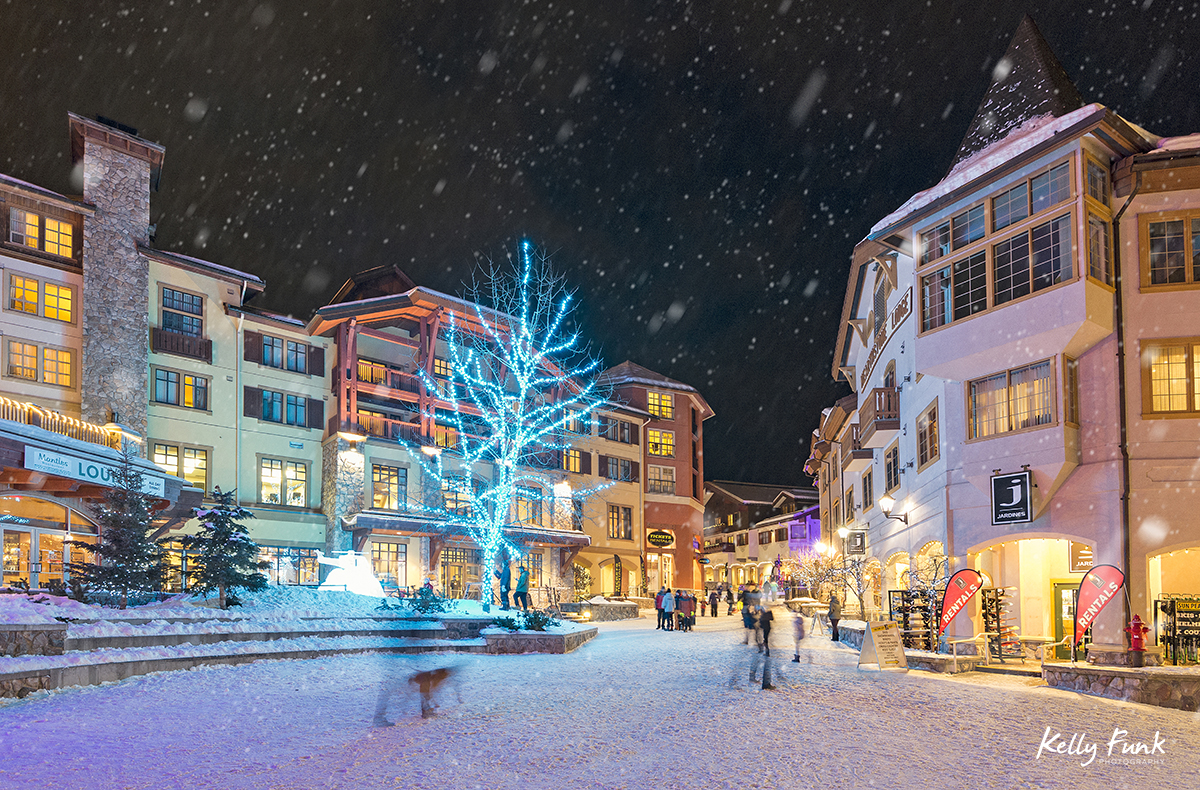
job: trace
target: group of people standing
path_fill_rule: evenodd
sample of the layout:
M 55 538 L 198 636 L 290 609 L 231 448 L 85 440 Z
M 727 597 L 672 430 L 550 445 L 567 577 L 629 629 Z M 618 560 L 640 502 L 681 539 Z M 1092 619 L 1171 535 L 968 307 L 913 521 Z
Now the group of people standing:
M 655 596 L 655 606 L 657 614 L 657 621 L 656 630 L 678 631 L 691 631 L 694 625 L 698 602 L 697 598 L 691 591 L 679 590 L 673 591 L 663 585 Z
M 505 559 L 502 563 L 501 569 L 495 572 L 495 576 L 499 580 L 501 596 L 501 610 L 510 610 L 509 595 L 511 590 L 513 598 L 513 608 L 521 607 L 524 612 L 528 612 L 530 607 L 529 586 L 529 572 L 525 565 L 518 566 L 518 577 L 515 590 L 512 586 L 512 561 Z

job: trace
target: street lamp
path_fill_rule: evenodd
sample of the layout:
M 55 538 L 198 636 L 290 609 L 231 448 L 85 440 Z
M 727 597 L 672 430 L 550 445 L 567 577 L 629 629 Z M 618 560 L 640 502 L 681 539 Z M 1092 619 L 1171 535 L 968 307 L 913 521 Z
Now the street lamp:
M 878 503 L 883 514 L 888 518 L 898 520 L 907 525 L 908 522 L 907 513 L 902 513 L 898 515 L 893 515 L 892 510 L 897 502 L 891 497 L 886 495 L 880 499 Z

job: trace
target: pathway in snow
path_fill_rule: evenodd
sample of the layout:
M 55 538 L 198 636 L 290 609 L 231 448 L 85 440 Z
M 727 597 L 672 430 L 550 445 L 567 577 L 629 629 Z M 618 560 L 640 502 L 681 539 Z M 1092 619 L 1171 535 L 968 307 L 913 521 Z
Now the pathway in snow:
M 1181 788 L 1200 787 L 1197 715 L 1098 699 L 1037 686 L 1040 681 L 992 676 L 979 680 L 857 670 L 855 651 L 820 638 L 806 640 L 801 664 L 793 663 L 785 613 L 774 635 L 778 691 L 764 691 L 748 680 L 754 650 L 741 644 L 740 617 L 705 618 L 694 633 L 656 633 L 652 619 L 600 625 L 601 636 L 570 656 L 358 656 L 208 668 L 135 678 L 117 684 L 39 693 L 21 701 L 0 699 L 0 787 L 6 790 L 142 788 L 150 789 L 399 788 L 854 788 Z M 461 666 L 463 704 L 448 693 L 437 716 L 423 721 L 415 698 L 395 698 L 389 710 L 394 728 L 371 727 L 381 680 L 449 663 Z M 1127 731 L 1127 742 L 1163 743 L 1152 764 L 1125 765 L 1104 761 L 1114 727 Z M 1099 749 L 1094 761 L 1082 768 L 1090 755 L 1038 754 L 1046 729 Z

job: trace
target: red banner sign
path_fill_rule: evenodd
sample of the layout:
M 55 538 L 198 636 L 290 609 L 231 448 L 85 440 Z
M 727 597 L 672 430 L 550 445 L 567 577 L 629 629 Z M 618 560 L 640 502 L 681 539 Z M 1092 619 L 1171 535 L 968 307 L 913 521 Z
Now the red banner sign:
M 1105 606 L 1118 594 L 1126 578 L 1121 570 L 1111 565 L 1096 565 L 1087 572 L 1079 584 L 1076 604 L 1074 644 L 1078 646 L 1081 642 L 1084 634 L 1093 623 Z
M 954 574 L 949 580 L 943 599 L 940 619 L 939 636 L 943 633 L 957 614 L 964 608 L 971 598 L 982 586 L 982 577 L 978 572 L 972 569 L 962 569 Z

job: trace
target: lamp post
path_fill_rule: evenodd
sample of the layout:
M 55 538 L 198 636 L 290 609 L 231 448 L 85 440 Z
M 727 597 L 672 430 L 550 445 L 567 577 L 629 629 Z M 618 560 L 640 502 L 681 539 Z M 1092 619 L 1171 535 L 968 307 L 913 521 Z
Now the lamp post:
M 844 524 L 838 528 L 837 533 L 841 540 L 842 547 L 841 556 L 841 571 L 840 575 L 842 584 L 842 599 L 845 603 L 847 586 L 846 576 L 847 568 L 846 541 L 850 531 Z

